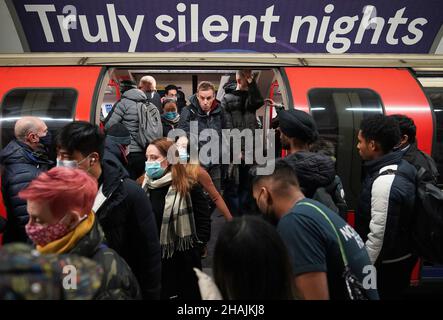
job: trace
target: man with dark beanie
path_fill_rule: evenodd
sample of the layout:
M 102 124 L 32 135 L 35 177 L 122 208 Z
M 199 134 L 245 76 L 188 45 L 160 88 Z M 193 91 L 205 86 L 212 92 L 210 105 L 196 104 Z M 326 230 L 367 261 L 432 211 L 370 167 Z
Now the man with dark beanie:
M 285 160 L 295 169 L 302 190 L 306 197 L 312 198 L 317 188 L 329 186 L 334 181 L 335 175 L 335 164 L 331 158 L 320 153 L 313 153 L 309 151 L 309 146 L 318 139 L 318 133 L 316 125 L 312 116 L 305 112 L 294 109 L 280 111 L 278 115 L 279 119 L 279 128 L 282 147 L 288 151 L 289 155 Z
M 129 177 L 129 174 L 127 170 L 128 161 L 127 156 L 129 153 L 129 146 L 131 141 L 129 132 L 124 125 L 120 123 L 116 123 L 108 129 L 106 136 L 105 143 L 104 162 L 110 159 L 114 159 L 111 161 L 121 164 L 124 170 L 125 175 Z

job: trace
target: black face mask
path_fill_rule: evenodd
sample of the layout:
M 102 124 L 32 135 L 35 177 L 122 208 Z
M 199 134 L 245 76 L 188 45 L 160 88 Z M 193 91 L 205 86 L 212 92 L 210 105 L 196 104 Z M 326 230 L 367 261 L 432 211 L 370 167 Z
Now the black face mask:
M 46 135 L 42 137 L 39 137 L 39 143 L 41 144 L 48 149 L 51 147 L 52 143 L 52 136 L 50 132 L 48 131 Z

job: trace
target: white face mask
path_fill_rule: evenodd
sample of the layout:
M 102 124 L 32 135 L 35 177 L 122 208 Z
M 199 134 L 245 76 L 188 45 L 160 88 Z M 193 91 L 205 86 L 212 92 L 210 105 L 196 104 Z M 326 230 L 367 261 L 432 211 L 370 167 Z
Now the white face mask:
M 78 168 L 78 162 L 75 160 L 63 160 L 57 159 L 56 162 L 56 167 L 63 167 L 75 169 Z
M 79 167 L 79 165 L 87 159 L 88 159 L 90 155 L 89 155 L 83 159 L 79 162 L 78 162 L 75 160 L 61 160 L 57 158 L 56 161 L 56 167 L 63 167 L 75 169 Z

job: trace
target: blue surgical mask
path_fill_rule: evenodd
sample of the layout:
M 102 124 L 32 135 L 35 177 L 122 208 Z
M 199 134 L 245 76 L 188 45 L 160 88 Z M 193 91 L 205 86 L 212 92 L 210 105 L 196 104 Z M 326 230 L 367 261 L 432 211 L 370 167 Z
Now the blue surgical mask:
M 180 149 L 178 150 L 179 154 L 179 158 L 181 162 L 184 161 L 188 162 L 188 154 L 186 149 Z
M 161 161 L 146 161 L 145 164 L 145 171 L 148 177 L 152 179 L 157 179 L 163 176 L 166 169 L 161 167 Z
M 172 120 L 176 118 L 177 116 L 177 112 L 166 112 L 164 116 L 166 118 L 164 119 L 171 120 Z

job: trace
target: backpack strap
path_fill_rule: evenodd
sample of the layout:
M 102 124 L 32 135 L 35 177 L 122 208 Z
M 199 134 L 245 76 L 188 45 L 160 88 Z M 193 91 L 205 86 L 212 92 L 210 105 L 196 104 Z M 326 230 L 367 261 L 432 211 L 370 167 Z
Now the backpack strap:
M 420 167 L 419 170 L 418 170 L 416 175 L 417 181 L 421 181 L 424 176 L 427 172 L 427 171 L 424 167 Z
M 114 112 L 117 105 L 121 100 L 121 98 L 117 100 L 113 105 L 111 109 L 104 120 L 103 119 L 103 124 L 105 127 L 108 121 L 109 121 L 112 116 L 112 115 Z
M 314 204 L 306 202 L 302 202 L 297 205 L 302 205 L 307 206 L 313 208 L 323 216 L 328 223 L 329 223 L 337 238 L 341 255 L 345 268 L 349 267 L 348 259 L 347 258 L 345 253 L 344 246 L 341 240 L 338 232 L 334 225 L 330 219 L 326 214 L 324 211 Z

